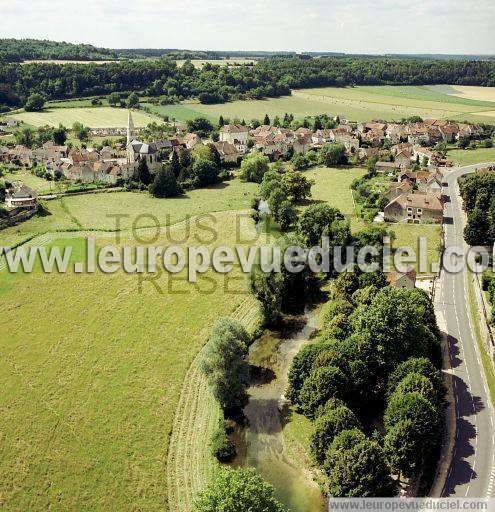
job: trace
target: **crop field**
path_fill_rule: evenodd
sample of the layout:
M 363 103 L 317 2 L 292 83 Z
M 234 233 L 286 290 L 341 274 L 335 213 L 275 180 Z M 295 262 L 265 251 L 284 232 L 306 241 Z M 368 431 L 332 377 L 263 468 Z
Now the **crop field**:
M 225 104 L 205 105 L 189 102 L 178 105 L 151 107 L 153 112 L 183 121 L 202 115 L 214 121 L 218 120 L 219 116 L 249 120 L 263 118 L 266 113 L 272 118 L 277 115 L 282 116 L 286 113 L 292 113 L 297 118 L 325 113 L 344 117 L 352 121 L 367 121 L 373 119 L 398 120 L 415 114 L 425 118 L 454 119 L 459 121 L 486 122 L 495 122 L 495 99 L 493 95 L 493 88 L 473 87 L 469 88 L 469 92 L 457 86 L 439 86 L 366 86 L 339 88 L 324 88 L 293 90 L 292 96 L 254 101 L 236 101 Z
M 43 274 L 39 271 L 17 276 L 0 271 L 0 296 L 4 306 L 0 328 L 9 334 L 5 340 L 0 368 L 0 384 L 3 391 L 0 398 L 0 430 L 2 434 L 0 465 L 0 505 L 9 510 L 41 510 L 56 502 L 59 510 L 148 510 L 167 509 L 167 483 L 185 477 L 177 474 L 168 477 L 165 470 L 171 431 L 185 376 L 196 355 L 205 342 L 212 324 L 218 316 L 231 313 L 245 300 L 246 280 L 237 268 L 229 277 L 209 271 L 195 285 L 185 282 L 185 275 L 158 275 L 153 283 L 144 282 L 140 290 L 137 276 L 119 272 L 111 276 L 103 274 Z M 169 236 L 184 247 L 198 243 L 199 227 L 193 223 L 189 232 L 184 222 L 157 240 L 157 244 L 167 245 Z M 231 212 L 215 214 L 215 228 L 223 244 L 235 245 L 236 219 Z M 84 242 L 78 238 L 55 243 L 74 246 L 78 259 L 84 259 Z M 114 236 L 103 234 L 96 240 L 99 246 L 117 243 Z M 207 443 L 203 440 L 204 458 L 199 463 L 211 467 Z M 195 423 L 189 427 L 203 434 L 208 426 Z M 137 244 L 136 240 L 124 236 L 118 244 Z M 246 234 L 255 229 L 251 221 L 245 221 Z M 204 419 L 214 426 L 215 414 Z M 211 247 L 217 244 L 204 242 Z
M 74 108 L 50 108 L 40 112 L 23 112 L 10 115 L 10 116 L 29 125 L 37 127 L 45 125 L 54 126 L 61 124 L 67 127 L 71 127 L 75 122 L 79 122 L 86 126 L 93 128 L 118 127 L 126 127 L 128 114 L 126 109 L 109 107 L 76 107 Z M 134 111 L 133 116 L 134 126 L 143 127 L 158 119 L 152 115 L 139 111 Z

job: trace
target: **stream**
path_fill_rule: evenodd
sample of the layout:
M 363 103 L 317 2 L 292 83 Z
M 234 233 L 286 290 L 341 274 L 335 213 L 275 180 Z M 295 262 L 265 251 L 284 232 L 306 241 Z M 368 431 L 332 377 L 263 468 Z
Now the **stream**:
M 276 490 L 276 497 L 293 512 L 321 512 L 324 508 L 324 501 L 320 490 L 307 471 L 292 464 L 287 457 L 283 434 L 283 417 L 282 412 L 287 406 L 284 396 L 288 380 L 288 372 L 293 358 L 316 330 L 316 315 L 313 309 L 306 308 L 304 316 L 298 317 L 299 323 L 291 333 L 285 336 L 279 332 L 267 331 L 251 346 L 249 354 L 249 364 L 255 369 L 248 392 L 249 402 L 244 411 L 248 426 L 244 430 L 237 457 L 233 464 L 255 467 L 265 480 L 272 484 Z

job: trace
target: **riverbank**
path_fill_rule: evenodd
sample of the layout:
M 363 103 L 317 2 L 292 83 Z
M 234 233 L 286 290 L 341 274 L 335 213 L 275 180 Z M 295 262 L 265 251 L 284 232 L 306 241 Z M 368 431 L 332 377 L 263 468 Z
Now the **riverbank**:
M 250 349 L 249 360 L 251 367 L 251 385 L 248 389 L 249 402 L 245 409 L 246 427 L 237 437 L 238 455 L 232 465 L 255 467 L 265 480 L 275 486 L 277 498 L 293 512 L 321 512 L 324 508 L 324 499 L 309 467 L 294 459 L 295 453 L 293 439 L 288 444 L 284 434 L 291 417 L 289 405 L 284 397 L 288 382 L 288 372 L 294 357 L 305 344 L 309 343 L 317 328 L 317 308 L 306 308 L 303 315 L 286 317 L 284 324 L 279 331 L 266 330 Z

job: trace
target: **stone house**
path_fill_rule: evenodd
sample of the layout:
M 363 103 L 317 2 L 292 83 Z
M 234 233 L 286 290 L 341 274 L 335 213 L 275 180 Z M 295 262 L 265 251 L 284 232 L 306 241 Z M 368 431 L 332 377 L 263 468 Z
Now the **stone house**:
M 418 192 L 416 193 L 406 193 L 392 200 L 384 209 L 384 217 L 386 221 L 395 222 L 420 223 L 441 223 L 443 219 L 443 203 L 441 197 L 435 194 Z

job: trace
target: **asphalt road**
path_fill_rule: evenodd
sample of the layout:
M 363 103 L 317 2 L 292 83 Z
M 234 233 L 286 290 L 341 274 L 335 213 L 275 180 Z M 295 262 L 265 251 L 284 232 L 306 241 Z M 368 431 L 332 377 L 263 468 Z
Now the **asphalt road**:
M 472 278 L 471 271 L 466 268 L 463 272 L 452 274 L 442 270 L 435 299 L 436 308 L 443 313 L 448 341 L 451 367 L 453 376 L 454 396 L 456 404 L 456 436 L 453 456 L 442 493 L 443 497 L 495 497 L 495 420 L 493 408 L 490 402 L 482 365 L 472 326 L 467 288 L 467 280 Z M 450 201 L 446 203 L 444 233 L 445 248 L 451 245 L 467 248 L 463 239 L 464 217 L 462 210 L 462 201 L 458 195 L 457 178 L 475 170 L 480 165 L 454 169 L 445 176 L 444 181 L 449 185 L 444 188 L 444 194 L 450 197 Z

